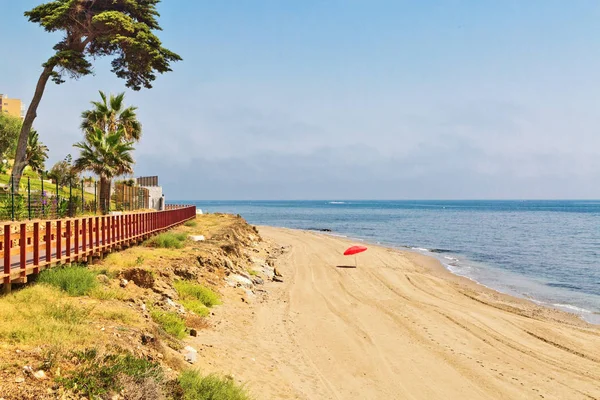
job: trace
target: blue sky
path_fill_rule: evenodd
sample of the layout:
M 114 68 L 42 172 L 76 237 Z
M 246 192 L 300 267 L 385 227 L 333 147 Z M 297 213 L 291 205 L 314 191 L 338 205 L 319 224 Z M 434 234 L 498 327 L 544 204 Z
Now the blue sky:
M 138 106 L 145 133 L 135 153 L 137 175 L 158 175 L 170 199 L 337 199 L 600 198 L 600 114 L 597 109 L 600 104 L 600 3 L 596 1 L 312 1 L 164 1 L 160 6 L 163 44 L 183 57 L 171 73 L 159 77 L 153 90 L 127 91 L 123 82 L 110 73 L 109 58 L 95 61 L 95 75 L 60 85 L 49 84 L 34 125 L 51 150 L 49 165 L 75 150 L 70 146 L 81 138 L 79 115 L 97 95 L 97 89 L 115 93 L 126 90 L 128 102 Z M 12 36 L 0 43 L 0 93 L 30 101 L 41 67 L 58 38 L 27 22 L 21 13 L 41 2 L 30 0 L 0 0 L 0 27 Z

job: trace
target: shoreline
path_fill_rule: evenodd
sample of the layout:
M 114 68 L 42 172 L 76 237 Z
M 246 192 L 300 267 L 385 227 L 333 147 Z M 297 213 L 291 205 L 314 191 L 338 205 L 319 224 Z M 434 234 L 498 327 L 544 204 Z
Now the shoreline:
M 460 278 L 463 283 L 469 282 L 483 289 L 492 291 L 500 295 L 506 296 L 516 301 L 524 301 L 540 307 L 549 309 L 567 314 L 574 317 L 588 325 L 595 327 L 600 328 L 600 313 L 571 304 L 562 304 L 558 305 L 531 297 L 527 297 L 515 292 L 504 291 L 500 288 L 489 286 L 482 282 L 465 274 L 465 275 L 452 271 L 449 265 L 446 265 L 440 256 L 435 255 L 435 251 L 422 247 L 412 247 L 401 245 L 375 243 L 366 238 L 354 237 L 350 235 L 339 234 L 332 231 L 325 231 L 314 229 L 302 229 L 271 226 L 263 225 L 269 227 L 302 231 L 317 234 L 330 236 L 351 241 L 355 240 L 371 246 L 376 246 L 392 250 L 414 254 L 434 260 L 440 268 L 449 273 L 451 277 Z M 593 316 L 591 321 L 585 318 L 584 313 Z

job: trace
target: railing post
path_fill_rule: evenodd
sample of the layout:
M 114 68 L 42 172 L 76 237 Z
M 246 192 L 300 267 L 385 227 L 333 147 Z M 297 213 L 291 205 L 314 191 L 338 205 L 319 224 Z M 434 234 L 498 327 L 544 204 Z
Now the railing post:
M 57 226 L 56 231 L 56 257 L 59 262 L 62 260 L 62 222 L 61 220 L 57 220 L 56 225 Z
M 35 274 L 39 273 L 40 251 L 40 243 L 39 226 L 39 222 L 34 222 L 33 227 L 33 262 L 34 268 L 33 273 Z
M 95 181 L 94 184 L 94 214 L 97 214 L 97 181 Z
M 52 237 L 52 233 L 51 222 L 47 220 L 46 225 L 45 246 L 46 254 L 46 258 L 45 260 L 47 265 L 49 265 L 51 261 L 52 256 L 51 255 L 52 247 L 51 249 Z
M 79 262 L 79 251 L 80 231 L 80 223 L 79 225 L 80 220 L 76 219 L 74 222 L 74 246 L 75 260 Z
M 4 236 L 3 242 L 4 256 L 4 272 L 5 276 L 3 280 L 3 290 L 5 293 L 10 292 L 11 288 L 11 275 L 10 277 L 11 269 L 11 238 L 10 224 L 6 224 L 4 227 L 3 237 Z
M 71 248 L 72 242 L 71 238 L 72 230 L 72 221 L 67 219 L 66 224 L 66 233 L 65 231 L 66 239 L 66 261 L 67 263 L 71 263 Z

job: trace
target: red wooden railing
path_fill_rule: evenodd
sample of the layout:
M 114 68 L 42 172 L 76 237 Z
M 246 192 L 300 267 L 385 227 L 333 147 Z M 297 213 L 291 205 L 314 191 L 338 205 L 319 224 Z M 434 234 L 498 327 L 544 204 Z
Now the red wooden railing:
M 140 242 L 153 235 L 174 227 L 196 217 L 196 206 L 168 206 L 166 211 L 131 213 L 119 215 L 95 216 L 55 220 L 0 224 L 0 256 L 2 263 L 0 278 L 4 291 L 10 290 L 11 283 L 26 283 L 28 275 L 37 274 L 40 270 L 58 263 L 82 262 L 90 260 L 92 256 L 106 253 L 116 248 Z

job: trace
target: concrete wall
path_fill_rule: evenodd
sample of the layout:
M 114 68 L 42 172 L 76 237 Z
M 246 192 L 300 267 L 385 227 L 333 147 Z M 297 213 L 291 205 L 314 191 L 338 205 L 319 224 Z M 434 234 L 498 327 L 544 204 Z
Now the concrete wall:
M 158 186 L 146 186 L 148 187 L 144 187 L 149 190 L 149 205 L 151 209 L 155 209 L 158 210 L 160 209 L 162 194 L 163 196 L 163 191 L 162 187 Z M 163 210 L 164 208 L 164 203 L 163 205 Z

